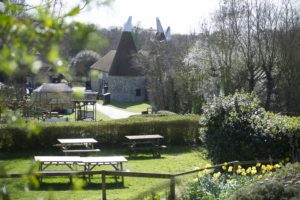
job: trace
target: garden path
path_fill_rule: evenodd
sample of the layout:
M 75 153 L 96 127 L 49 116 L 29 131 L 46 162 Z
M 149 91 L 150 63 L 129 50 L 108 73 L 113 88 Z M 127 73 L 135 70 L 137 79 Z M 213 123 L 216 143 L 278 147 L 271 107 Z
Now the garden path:
M 97 111 L 99 111 L 104 114 L 106 115 L 112 119 L 116 119 L 129 118 L 127 117 L 134 115 L 138 115 L 142 113 L 139 113 L 126 111 L 112 107 L 108 105 L 104 105 L 97 103 L 96 107 Z

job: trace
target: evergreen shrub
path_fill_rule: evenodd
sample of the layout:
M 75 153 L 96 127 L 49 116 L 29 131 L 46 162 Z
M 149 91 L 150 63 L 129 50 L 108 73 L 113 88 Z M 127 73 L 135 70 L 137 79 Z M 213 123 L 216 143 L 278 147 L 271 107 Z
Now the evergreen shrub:
M 3 125 L 0 126 L 0 150 L 13 151 L 18 151 L 27 149 L 36 150 L 43 150 L 52 148 L 53 144 L 56 144 L 58 138 L 72 138 L 91 137 L 96 139 L 101 146 L 120 146 L 126 141 L 125 135 L 158 134 L 164 136 L 164 144 L 178 145 L 194 143 L 199 136 L 199 116 L 195 115 L 169 115 L 167 116 L 145 116 L 131 117 L 127 119 L 95 122 L 66 122 L 48 123 L 40 122 L 34 124 L 34 129 L 38 130 L 38 133 L 32 131 L 32 129 L 28 128 L 29 124 L 17 125 L 13 126 Z
M 299 118 L 285 116 L 265 111 L 260 105 L 260 102 L 254 94 L 236 93 L 237 94 L 217 98 L 203 107 L 203 114 L 200 119 L 201 133 L 203 139 L 207 147 L 209 157 L 216 163 L 220 163 L 228 161 L 239 160 L 247 160 L 276 158 L 284 158 L 288 156 L 298 161 L 299 155 L 300 133 L 300 122 Z

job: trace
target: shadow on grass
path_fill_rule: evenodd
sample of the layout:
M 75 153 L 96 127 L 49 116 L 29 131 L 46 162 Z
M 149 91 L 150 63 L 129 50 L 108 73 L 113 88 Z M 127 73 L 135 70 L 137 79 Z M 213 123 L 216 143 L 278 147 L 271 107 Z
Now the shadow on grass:
M 32 191 L 52 191 L 50 190 L 59 191 L 64 191 L 73 190 L 71 189 L 77 190 L 73 188 L 71 183 L 42 183 L 39 188 L 31 188 Z M 85 183 L 87 184 L 80 189 L 85 190 L 100 190 L 102 189 L 102 185 L 100 181 L 100 183 L 95 183 L 91 182 L 93 183 Z M 106 183 L 106 189 L 112 190 L 115 189 L 125 189 L 129 187 L 124 186 L 120 183 Z
M 128 160 L 158 160 L 165 159 L 163 156 L 159 157 L 154 157 L 151 155 L 143 155 L 137 154 L 139 155 L 129 156 L 125 158 Z

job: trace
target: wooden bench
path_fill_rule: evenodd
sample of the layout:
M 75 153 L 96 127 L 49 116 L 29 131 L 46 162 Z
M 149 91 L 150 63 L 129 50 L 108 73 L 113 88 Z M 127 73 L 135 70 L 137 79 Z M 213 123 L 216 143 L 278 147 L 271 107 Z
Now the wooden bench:
M 89 153 L 100 152 L 100 149 L 65 149 L 63 150 L 62 150 L 65 154 L 72 153 Z

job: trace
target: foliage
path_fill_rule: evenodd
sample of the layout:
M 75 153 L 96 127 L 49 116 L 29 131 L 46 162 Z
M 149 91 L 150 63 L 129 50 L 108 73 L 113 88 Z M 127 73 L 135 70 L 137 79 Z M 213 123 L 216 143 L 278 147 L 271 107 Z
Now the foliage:
M 239 1 L 233 0 L 219 0 L 220 7 L 214 13 L 208 23 L 202 25 L 201 33 L 198 41 L 193 44 L 186 55 L 184 60 L 186 65 L 190 68 L 191 75 L 198 83 L 196 94 L 210 100 L 211 96 L 221 94 L 232 94 L 237 90 L 244 90 L 248 92 L 255 92 L 264 104 L 265 109 L 269 110 L 286 112 L 293 115 L 298 114 L 300 109 L 299 102 L 300 93 L 299 86 L 299 76 L 300 72 L 299 67 L 299 34 L 300 30 L 299 5 L 294 0 L 289 0 L 277 2 L 266 0 L 256 0 L 258 1 L 246 0 Z
M 262 181 L 259 180 L 239 190 L 230 198 L 231 200 L 240 199 L 250 200 L 261 199 L 275 200 L 280 199 L 300 199 L 300 187 L 299 183 L 300 171 L 300 163 L 290 164 L 290 163 L 281 169 L 274 173 L 274 176 L 266 178 Z
M 96 52 L 89 50 L 85 50 L 81 51 L 71 60 L 70 65 L 71 71 L 73 71 L 73 74 L 78 77 L 88 77 L 90 70 L 90 66 L 96 62 L 97 62 L 100 57 Z
M 260 163 L 257 163 L 253 166 L 244 166 L 239 165 L 235 167 L 234 165 L 229 165 L 225 162 L 222 167 L 222 172 L 215 169 L 214 174 L 211 169 L 206 169 L 212 166 L 208 165 L 203 170 L 199 172 L 197 176 L 189 186 L 184 199 L 208 199 L 206 200 L 222 199 L 226 200 L 233 194 L 241 188 L 248 187 L 251 183 L 255 183 L 259 180 L 267 179 L 271 177 L 275 171 L 282 167 L 283 161 L 279 164 L 270 164 L 264 165 Z
M 260 106 L 260 102 L 256 96 L 252 94 L 234 93 L 236 94 L 223 97 L 215 98 L 212 102 L 203 107 L 204 111 L 200 121 L 201 127 L 201 135 L 202 135 L 207 147 L 209 155 L 213 161 L 218 163 L 230 160 L 242 160 L 265 159 L 270 157 L 277 158 L 281 158 L 289 156 L 295 159 L 299 159 L 299 148 L 298 144 L 300 139 L 300 134 L 299 119 L 280 115 L 267 112 Z
M 67 25 L 69 29 L 65 34 L 65 36 L 66 40 L 62 43 L 62 47 L 67 55 L 64 56 L 69 57 L 73 57 L 77 55 L 80 51 L 85 50 L 90 50 L 99 53 L 102 48 L 107 46 L 108 44 L 108 40 L 104 39 L 100 34 L 96 26 L 92 24 L 88 24 L 86 25 L 82 23 L 78 22 L 74 22 L 68 25 Z
M 121 120 L 92 122 L 70 122 L 48 123 L 36 123 L 36 129 L 28 130 L 29 124 L 7 125 L 0 125 L 0 149 L 10 151 L 18 151 L 26 149 L 32 149 L 36 150 L 47 149 L 51 149 L 53 144 L 57 143 L 57 138 L 65 137 L 70 138 L 75 137 L 92 137 L 98 140 L 101 145 L 120 146 L 125 140 L 125 135 L 144 134 L 160 134 L 164 136 L 164 143 L 169 144 L 190 144 L 196 142 L 198 137 L 198 120 L 199 116 L 193 115 L 186 115 L 182 116 L 174 115 L 170 115 L 166 116 L 161 116 L 135 117 Z M 35 130 L 40 131 L 37 136 Z

